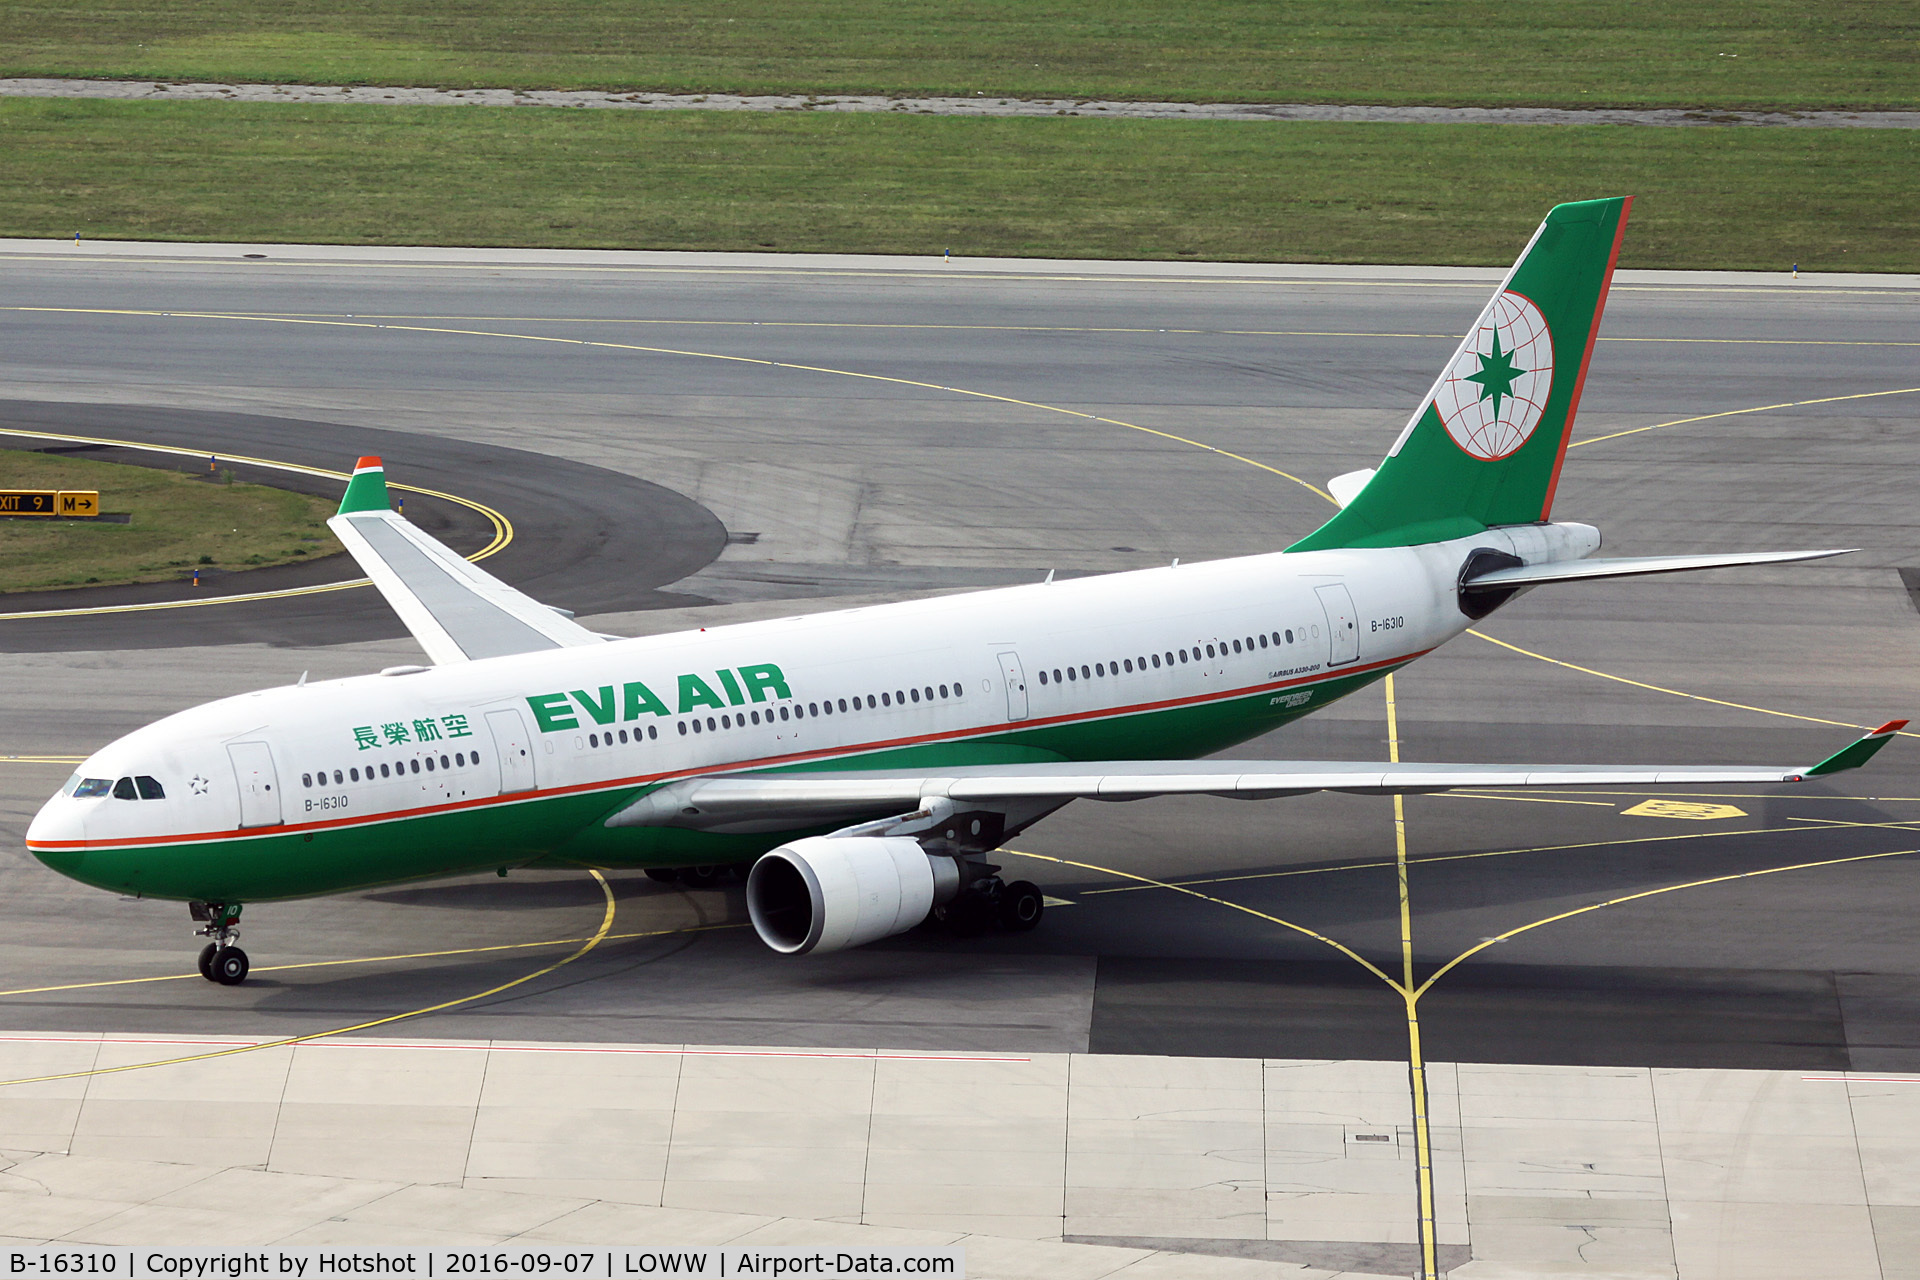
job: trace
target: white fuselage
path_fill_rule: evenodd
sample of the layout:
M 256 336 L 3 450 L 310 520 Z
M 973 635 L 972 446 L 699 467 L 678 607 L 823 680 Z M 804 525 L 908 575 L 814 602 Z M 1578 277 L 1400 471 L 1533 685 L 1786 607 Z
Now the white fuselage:
M 167 717 L 96 752 L 77 771 L 82 778 L 153 777 L 164 782 L 165 800 L 55 796 L 33 822 L 28 841 L 134 842 L 243 836 L 255 827 L 327 826 L 643 784 L 707 773 L 866 757 L 917 747 L 952 751 L 961 763 L 968 744 L 1031 728 L 1078 725 L 1099 742 L 1099 725 L 1149 711 L 1202 706 L 1270 691 L 1275 706 L 1344 675 L 1391 669 L 1456 636 L 1470 624 L 1455 602 L 1460 567 L 1471 550 L 1490 546 L 1530 563 L 1581 558 L 1599 546 L 1590 526 L 1555 524 L 1493 529 L 1472 538 L 1415 547 L 1270 554 L 1001 589 L 284 687 L 228 698 Z

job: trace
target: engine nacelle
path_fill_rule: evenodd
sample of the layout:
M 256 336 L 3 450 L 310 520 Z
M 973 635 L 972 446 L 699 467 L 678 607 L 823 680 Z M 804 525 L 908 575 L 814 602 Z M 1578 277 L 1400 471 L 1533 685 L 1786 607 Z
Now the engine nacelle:
M 959 890 L 959 867 L 951 858 L 928 856 L 914 839 L 902 837 L 808 837 L 776 848 L 761 857 L 750 872 L 746 896 L 752 923 L 763 942 L 785 955 L 838 951 L 912 929 L 924 919 L 936 902 L 953 897 Z

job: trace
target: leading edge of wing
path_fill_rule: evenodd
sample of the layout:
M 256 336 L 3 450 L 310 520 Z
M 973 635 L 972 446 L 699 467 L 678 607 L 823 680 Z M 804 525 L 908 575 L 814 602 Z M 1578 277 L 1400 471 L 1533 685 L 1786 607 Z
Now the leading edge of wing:
M 1764 784 L 1793 783 L 1865 764 L 1904 724 L 1900 720 L 1873 731 L 1814 766 L 1675 766 L 1539 765 L 1230 760 L 1069 762 L 1012 766 L 971 766 L 938 771 L 896 770 L 739 774 L 684 779 L 653 790 L 607 819 L 607 826 L 699 825 L 702 821 L 780 814 L 830 814 L 892 807 L 907 811 L 931 796 L 982 806 L 998 801 L 1134 800 L 1167 795 L 1209 795 L 1242 799 L 1269 799 L 1321 791 L 1384 795 L 1468 789 L 1646 785 Z
M 480 569 L 391 510 L 379 458 L 361 458 L 340 511 L 327 524 L 367 574 L 434 663 L 440 665 L 556 648 L 603 643 L 601 637 Z

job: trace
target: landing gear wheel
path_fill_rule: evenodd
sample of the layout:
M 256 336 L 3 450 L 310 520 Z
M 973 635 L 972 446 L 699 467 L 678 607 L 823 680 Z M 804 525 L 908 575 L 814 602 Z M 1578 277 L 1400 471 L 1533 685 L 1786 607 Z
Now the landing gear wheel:
M 975 937 L 985 931 L 992 919 L 992 905 L 979 895 L 974 893 L 965 893 L 935 910 L 935 914 L 948 933 L 959 938 Z
M 238 946 L 225 946 L 217 949 L 210 963 L 211 978 L 221 985 L 233 986 L 242 983 L 248 974 L 250 966 L 246 953 Z
M 663 883 L 673 883 L 678 881 L 680 877 L 678 869 L 674 868 L 650 867 L 645 869 L 646 876 L 653 881 Z
M 215 977 L 212 966 L 216 954 L 220 949 L 217 944 L 209 943 L 200 952 L 198 958 L 198 968 L 202 977 L 210 982 L 215 981 Z
M 710 865 L 703 865 L 681 869 L 681 880 L 690 887 L 701 888 L 711 887 L 718 883 L 724 873 L 724 868 Z
M 1009 932 L 1024 932 L 1032 930 L 1039 924 L 1044 912 L 1044 898 L 1038 887 L 1028 881 L 1018 881 L 1004 887 L 997 905 L 1000 922 Z

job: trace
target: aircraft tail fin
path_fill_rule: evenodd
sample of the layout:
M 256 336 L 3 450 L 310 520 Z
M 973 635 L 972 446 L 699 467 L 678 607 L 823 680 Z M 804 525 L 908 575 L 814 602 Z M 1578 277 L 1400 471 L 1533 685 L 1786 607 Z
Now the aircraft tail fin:
M 1631 203 L 1631 196 L 1560 204 L 1550 211 L 1387 455 L 1330 520 L 1288 550 L 1406 546 L 1472 535 L 1487 527 L 1547 520 Z

